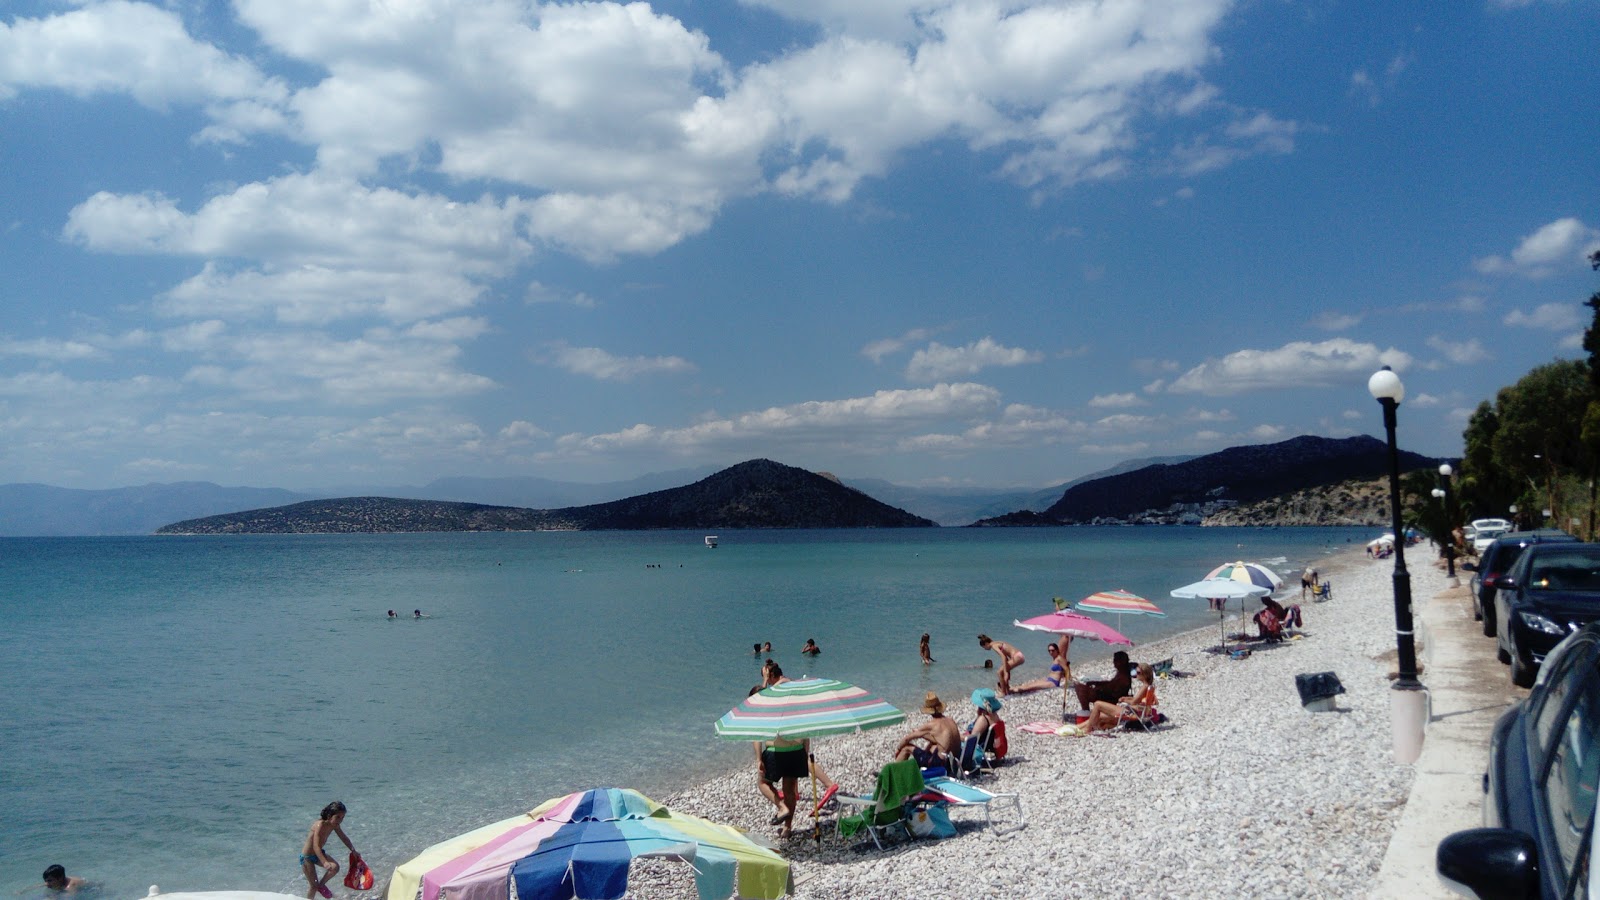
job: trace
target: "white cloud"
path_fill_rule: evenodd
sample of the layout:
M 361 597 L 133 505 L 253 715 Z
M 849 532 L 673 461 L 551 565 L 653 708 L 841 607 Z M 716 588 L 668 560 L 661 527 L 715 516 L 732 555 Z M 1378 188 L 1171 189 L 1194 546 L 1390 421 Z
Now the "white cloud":
M 1267 389 L 1361 384 L 1383 364 L 1402 372 L 1412 361 L 1408 354 L 1393 348 L 1382 350 L 1371 344 L 1336 338 L 1318 343 L 1292 342 L 1274 350 L 1240 350 L 1218 360 L 1210 360 L 1189 370 L 1169 385 L 1168 392 L 1222 395 Z
M 1581 328 L 1584 324 L 1583 317 L 1578 306 L 1567 303 L 1547 303 L 1537 307 L 1530 312 L 1513 310 L 1504 317 L 1503 323 L 1509 326 L 1551 331 L 1562 331 Z
M 594 298 L 581 291 L 575 292 L 560 290 L 533 280 L 524 291 L 524 301 L 529 304 L 541 304 L 545 303 L 571 305 L 579 308 L 592 309 L 598 305 Z
M 398 400 L 454 398 L 476 394 L 496 386 L 489 378 L 460 370 L 457 364 L 460 352 L 456 346 L 431 339 L 402 338 L 380 332 L 344 341 L 324 334 L 308 332 L 245 335 L 225 341 L 213 354 L 219 361 L 192 367 L 184 381 L 196 386 L 234 392 L 245 398 L 275 402 L 317 402 L 345 405 L 365 406 Z
M 1438 352 L 1455 365 L 1470 365 L 1488 360 L 1491 356 L 1478 338 L 1470 338 L 1464 341 L 1451 341 L 1436 334 L 1428 338 L 1426 342 L 1428 346 Z
M 16 18 L 9 26 L 0 21 L 0 100 L 14 95 L 23 89 L 55 89 L 83 98 L 98 94 L 123 94 L 148 107 L 163 111 L 176 104 L 197 104 L 211 107 L 218 115 L 227 115 L 233 102 L 244 102 L 262 110 L 281 104 L 288 94 L 282 82 L 264 76 L 253 64 L 191 39 L 178 15 L 152 4 L 113 0 L 90 4 L 46 18 Z
M 22 340 L 0 337 L 0 357 L 26 357 L 55 362 L 65 362 L 99 358 L 105 355 L 103 350 L 91 343 L 80 340 L 64 340 L 45 338 Z
M 971 375 L 992 366 L 1008 367 L 1040 362 L 1045 357 L 1041 352 L 1005 347 L 987 336 L 962 347 L 950 347 L 934 342 L 914 353 L 906 369 L 906 377 L 911 381 L 932 382 L 956 376 Z
M 1546 224 L 1524 238 L 1512 252 L 1509 258 L 1495 255 L 1479 258 L 1473 262 L 1477 270 L 1486 274 L 1515 274 L 1531 278 L 1545 277 L 1563 268 L 1574 268 L 1585 263 L 1586 256 L 1600 249 L 1600 229 L 1591 228 L 1575 217 L 1566 217 Z
M 515 202 L 500 203 L 484 198 L 465 204 L 438 195 L 414 195 L 316 175 L 296 175 L 248 185 L 205 202 L 193 215 L 181 212 L 174 201 L 159 195 L 96 194 L 70 212 L 65 237 L 97 251 L 256 260 L 256 266 L 243 268 L 208 260 L 199 274 L 166 292 L 156 308 L 167 315 L 224 318 L 273 318 L 290 323 L 325 323 L 361 315 L 407 322 L 457 312 L 478 302 L 484 281 L 504 274 L 531 253 L 531 245 L 516 232 L 522 208 Z
M 860 351 L 862 355 L 876 363 L 881 363 L 883 358 L 899 352 L 912 343 L 923 341 L 931 337 L 934 331 L 924 328 L 915 328 L 898 337 L 885 338 L 870 342 Z
M 1097 408 L 1126 408 L 1147 405 L 1147 401 L 1135 393 L 1126 392 L 1100 395 L 1094 396 L 1089 402 L 1089 406 Z
M 685 427 L 665 428 L 641 423 L 616 432 L 592 435 L 569 434 L 560 437 L 550 459 L 623 453 L 644 453 L 658 459 L 661 453 L 689 455 L 703 450 L 772 453 L 779 443 L 788 450 L 801 445 L 827 444 L 836 448 L 886 449 L 886 441 L 943 419 L 978 416 L 999 404 L 999 391 L 979 383 L 954 383 L 918 389 L 879 391 L 869 396 L 827 401 L 812 401 L 780 407 L 773 407 L 732 417 L 715 417 Z
M 1355 326 L 1361 322 L 1363 316 L 1355 314 L 1324 312 L 1313 318 L 1312 323 L 1315 327 L 1329 331 L 1345 331 Z
M 948 433 L 926 433 L 905 438 L 896 443 L 896 449 L 905 452 L 929 452 L 950 455 L 1007 447 L 1051 445 L 1082 435 L 1088 430 L 1088 426 L 1052 411 L 1022 404 L 1009 404 L 997 419 L 980 422 L 960 432 Z
M 1286 432 L 1282 426 L 1263 424 L 1254 427 L 1247 432 L 1248 437 L 1257 441 L 1273 441 L 1280 440 Z
M 1424 392 L 1407 399 L 1406 404 L 1418 408 L 1432 408 L 1440 406 L 1444 402 L 1435 396 Z
M 589 347 L 573 347 L 558 343 L 542 356 L 542 361 L 571 373 L 591 377 L 599 380 L 628 382 L 640 377 L 661 374 L 681 374 L 695 371 L 695 365 L 677 356 L 647 356 L 619 357 L 599 348 Z

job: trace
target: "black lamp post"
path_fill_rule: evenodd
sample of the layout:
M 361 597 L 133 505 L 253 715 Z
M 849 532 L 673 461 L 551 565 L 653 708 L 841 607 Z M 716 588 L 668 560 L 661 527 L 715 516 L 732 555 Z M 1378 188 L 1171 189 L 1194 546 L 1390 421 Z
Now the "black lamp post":
M 1445 555 L 1447 562 L 1447 581 L 1450 586 L 1459 586 L 1459 580 L 1456 573 L 1454 562 L 1456 556 L 1455 535 L 1455 519 L 1451 503 L 1451 477 L 1454 471 L 1447 462 L 1438 467 L 1442 488 L 1435 491 L 1435 495 L 1441 499 L 1445 516 L 1445 524 L 1450 529 L 1445 541 Z
M 1418 679 L 1409 574 L 1404 559 L 1405 542 L 1401 510 L 1398 453 L 1396 439 L 1396 411 L 1404 396 L 1404 385 L 1390 367 L 1385 366 L 1369 379 L 1368 390 L 1382 407 L 1388 448 L 1390 499 L 1395 542 L 1393 584 L 1396 637 L 1398 658 L 1398 676 L 1393 686 L 1392 701 L 1395 758 L 1398 763 L 1412 763 L 1420 754 L 1427 703 L 1426 691 Z

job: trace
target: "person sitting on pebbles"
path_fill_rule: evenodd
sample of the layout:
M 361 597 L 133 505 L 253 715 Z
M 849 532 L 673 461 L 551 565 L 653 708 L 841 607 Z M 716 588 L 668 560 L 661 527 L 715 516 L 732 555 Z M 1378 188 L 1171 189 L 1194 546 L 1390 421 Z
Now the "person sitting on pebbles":
M 1072 685 L 1082 711 L 1088 713 L 1096 701 L 1115 703 L 1131 691 L 1133 665 L 1126 651 L 1118 650 L 1113 655 L 1114 674 L 1111 679 L 1103 681 L 1076 682 Z
M 927 722 L 908 733 L 896 749 L 895 760 L 915 759 L 921 768 L 943 765 L 945 760 L 958 754 L 961 743 L 961 733 L 955 722 L 944 715 L 945 705 L 935 692 L 928 691 L 921 709 L 930 715 Z
M 1115 703 L 1100 700 L 1094 701 L 1087 723 L 1065 733 L 1081 736 L 1097 731 L 1105 731 L 1117 725 L 1123 717 L 1141 714 L 1157 703 L 1153 671 L 1149 664 L 1141 663 L 1137 666 L 1137 685 L 1129 695 L 1121 698 Z

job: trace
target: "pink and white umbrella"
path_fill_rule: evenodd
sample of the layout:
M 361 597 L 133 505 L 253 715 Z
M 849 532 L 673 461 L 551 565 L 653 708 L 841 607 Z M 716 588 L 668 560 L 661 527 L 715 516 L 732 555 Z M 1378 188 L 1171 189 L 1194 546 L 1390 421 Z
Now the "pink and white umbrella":
M 1097 620 L 1069 611 L 1058 611 L 1024 620 L 1014 620 L 1014 625 L 1027 629 L 1103 641 L 1109 644 L 1133 645 L 1132 641 L 1110 626 Z

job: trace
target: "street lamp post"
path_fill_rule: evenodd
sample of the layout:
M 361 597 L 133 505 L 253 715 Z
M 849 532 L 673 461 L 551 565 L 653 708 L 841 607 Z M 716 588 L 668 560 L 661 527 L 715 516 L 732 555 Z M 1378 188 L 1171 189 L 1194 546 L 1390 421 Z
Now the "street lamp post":
M 1399 485 L 1399 460 L 1396 439 L 1396 411 L 1404 396 L 1404 385 L 1390 367 L 1385 366 L 1369 378 L 1369 391 L 1382 407 L 1389 459 L 1390 502 L 1395 540 L 1393 586 L 1398 668 L 1398 674 L 1391 693 L 1391 704 L 1395 762 L 1402 764 L 1413 763 L 1420 756 L 1427 713 L 1428 698 L 1426 690 L 1418 679 L 1409 574 L 1404 561 L 1404 538 Z
M 1445 524 L 1450 530 L 1446 539 L 1445 552 L 1447 563 L 1447 585 L 1451 587 L 1460 586 L 1454 562 L 1456 556 L 1455 535 L 1456 522 L 1451 502 L 1451 478 L 1453 470 L 1449 463 L 1442 463 L 1438 469 L 1443 489 L 1439 493 L 1445 513 Z

